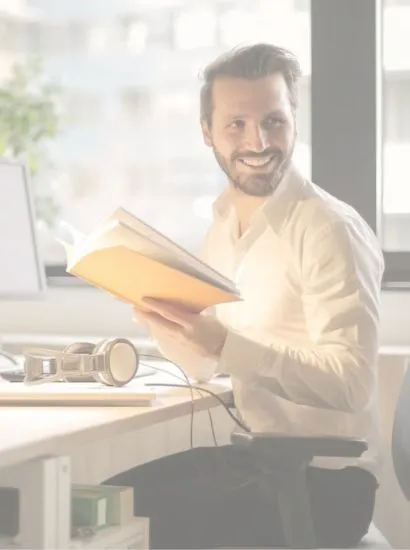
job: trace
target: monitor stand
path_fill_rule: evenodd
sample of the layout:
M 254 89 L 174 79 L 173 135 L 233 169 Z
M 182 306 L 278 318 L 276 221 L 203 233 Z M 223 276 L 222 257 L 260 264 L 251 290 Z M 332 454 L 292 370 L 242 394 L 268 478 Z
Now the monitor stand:
M 0 382 L 6 379 L 4 375 L 8 373 L 13 372 L 18 369 L 19 370 L 22 368 L 17 358 L 11 353 L 6 351 L 2 348 L 0 342 Z
M 17 360 L 15 359 L 13 355 L 1 349 L 0 350 L 0 356 L 5 358 L 17 366 L 19 364 Z
M 18 360 L 12 353 L 8 352 L 2 347 L 1 336 L 0 337 L 0 361 L 2 357 L 3 358 L 4 358 L 11 363 L 16 366 L 19 366 L 19 364 Z

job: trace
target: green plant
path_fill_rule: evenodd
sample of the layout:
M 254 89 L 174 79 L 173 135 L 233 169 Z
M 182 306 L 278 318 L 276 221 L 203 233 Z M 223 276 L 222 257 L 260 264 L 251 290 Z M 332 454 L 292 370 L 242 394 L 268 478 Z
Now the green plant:
M 34 186 L 36 207 L 38 216 L 49 226 L 53 225 L 59 213 L 59 205 L 53 193 L 48 176 L 52 166 L 48 153 L 47 146 L 60 132 L 60 119 L 58 109 L 58 97 L 60 90 L 58 86 L 47 81 L 44 75 L 42 65 L 39 60 L 31 60 L 26 63 L 14 65 L 9 79 L 0 86 L 0 155 L 20 159 L 25 162 L 31 175 Z

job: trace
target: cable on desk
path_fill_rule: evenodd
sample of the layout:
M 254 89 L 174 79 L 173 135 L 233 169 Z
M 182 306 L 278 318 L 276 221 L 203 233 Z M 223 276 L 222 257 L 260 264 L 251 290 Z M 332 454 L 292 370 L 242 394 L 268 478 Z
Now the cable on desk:
M 191 394 L 191 403 L 190 426 L 190 446 L 193 450 L 193 432 L 194 410 L 194 400 L 193 389 L 192 385 L 189 381 L 188 376 L 187 378 L 184 372 L 185 377 Z M 155 366 L 145 364 L 157 372 L 161 372 L 169 375 L 176 378 L 184 383 L 184 379 L 180 377 L 174 373 L 171 373 L 165 369 L 160 368 Z M 152 355 L 148 355 L 144 354 L 139 357 L 148 358 L 152 358 L 159 359 Z M 140 363 L 143 365 L 145 363 Z M 147 385 L 149 384 L 144 384 Z
M 195 389 L 201 391 L 210 395 L 213 397 L 223 406 L 227 413 L 234 421 L 238 426 L 246 432 L 250 432 L 249 428 L 243 423 L 234 415 L 226 404 L 220 396 L 208 389 L 203 388 L 196 385 L 191 384 L 188 377 L 181 367 L 173 362 L 167 359 L 167 361 L 174 365 L 183 375 L 188 385 L 180 384 L 154 383 L 145 384 L 146 386 L 169 387 L 175 387 Z M 140 356 L 142 357 L 149 358 L 157 360 L 161 358 L 153 355 L 144 355 L 146 354 Z M 164 369 L 159 369 L 168 374 L 173 375 Z M 191 390 L 191 395 L 193 400 L 192 392 Z M 177 378 L 181 378 L 177 376 Z
M 12 363 L 17 366 L 19 366 L 19 363 L 17 359 L 14 355 L 10 353 L 5 351 L 5 350 L 0 348 L 0 356 L 8 360 Z
M 193 389 L 210 395 L 216 399 L 221 404 L 228 414 L 240 428 L 249 433 L 249 428 L 243 423 L 232 413 L 230 409 L 220 396 L 208 389 L 200 387 L 191 383 L 184 370 L 179 365 L 167 359 L 165 360 L 176 367 L 181 373 L 183 378 L 162 368 L 156 367 L 150 364 L 149 366 L 155 370 L 172 376 L 187 384 L 157 383 L 146 383 L 145 386 L 156 387 L 176 387 L 186 389 L 190 389 L 191 397 L 191 426 L 190 430 L 191 442 L 191 449 L 193 449 L 193 432 L 194 406 Z M 242 480 L 238 485 L 236 484 L 230 489 L 232 491 L 256 481 L 263 472 L 254 475 L 250 475 L 246 480 Z M 216 447 L 218 447 L 211 411 L 208 408 L 208 414 L 214 442 Z M 159 360 L 162 358 L 154 355 L 142 354 L 139 357 Z M 225 457 L 222 462 L 228 469 L 235 472 L 235 470 L 230 463 L 229 465 Z M 207 477 L 202 470 L 198 467 L 198 473 L 205 481 Z
M 190 446 L 192 450 L 194 446 L 193 443 L 194 417 L 195 409 L 195 402 L 193 392 L 195 390 L 199 392 L 203 389 L 202 388 L 198 388 L 192 385 L 188 377 L 182 368 L 169 360 L 170 364 L 171 363 L 180 371 L 184 378 L 182 378 L 174 373 L 170 373 L 168 370 L 157 367 L 150 364 L 149 367 L 156 371 L 165 373 L 183 382 L 186 381 L 187 385 L 183 385 L 180 387 L 189 387 L 191 395 L 191 404 L 190 427 Z M 211 412 L 208 408 L 208 415 L 214 443 L 217 448 L 218 445 L 215 430 L 211 413 Z M 154 359 L 158 360 L 158 357 L 153 355 L 141 354 L 140 357 Z M 179 387 L 175 385 L 171 385 L 171 387 Z
M 201 392 L 204 392 L 203 388 L 196 387 L 189 382 L 189 386 L 185 385 L 169 384 L 163 384 L 159 383 L 157 384 L 144 384 L 147 386 L 161 386 L 178 387 L 189 388 L 196 391 L 201 395 Z M 193 448 L 193 424 L 195 409 L 194 411 L 195 401 L 191 391 L 191 448 Z M 207 412 L 209 418 L 212 435 L 214 444 L 217 448 L 218 444 L 212 416 L 210 408 Z M 165 373 L 178 379 L 184 382 L 184 379 L 172 373 L 165 369 L 162 369 L 145 364 L 147 366 L 157 371 Z M 143 365 L 145 363 L 140 363 Z
M 250 433 L 249 428 L 236 417 L 230 410 L 228 406 L 224 402 L 220 396 L 210 390 L 204 388 L 200 388 L 192 384 L 192 388 L 206 393 L 210 395 L 216 399 L 225 409 L 228 414 L 241 429 L 249 433 Z M 162 386 L 186 388 L 188 386 L 181 384 L 153 383 L 144 384 L 147 386 L 160 387 Z
M 197 386 L 190 383 L 188 379 L 189 386 L 183 384 L 161 383 L 147 383 L 146 386 L 155 387 L 175 387 L 187 389 L 187 388 L 199 390 L 212 396 L 222 405 L 228 414 L 240 428 L 249 433 L 250 429 L 235 416 L 219 395 L 208 389 L 200 388 Z M 262 471 L 249 475 L 247 478 L 232 486 L 229 492 L 242 488 L 255 482 L 262 476 L 265 476 L 268 472 Z M 227 461 L 226 457 L 220 457 L 226 467 L 231 471 L 236 473 L 236 469 Z M 198 467 L 198 474 L 206 481 L 208 476 Z M 216 438 L 212 418 L 210 415 L 210 421 L 215 443 L 216 443 Z M 194 411 L 192 407 L 191 420 L 191 429 L 192 425 Z M 173 375 L 164 369 L 159 369 L 160 371 Z M 183 372 L 181 368 L 170 361 L 174 365 Z M 180 376 L 174 375 L 177 378 L 181 380 Z M 189 378 L 184 373 L 183 373 L 185 378 Z

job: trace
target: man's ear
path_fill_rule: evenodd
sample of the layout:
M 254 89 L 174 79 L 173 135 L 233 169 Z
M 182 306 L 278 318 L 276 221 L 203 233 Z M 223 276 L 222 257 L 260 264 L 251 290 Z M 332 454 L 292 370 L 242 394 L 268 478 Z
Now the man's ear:
M 295 113 L 293 118 L 294 122 L 294 133 L 295 139 L 298 139 L 299 137 L 299 128 L 297 122 L 296 115 Z
M 212 141 L 210 128 L 208 122 L 205 118 L 201 117 L 201 120 L 200 120 L 203 138 L 204 142 L 208 147 L 212 147 Z

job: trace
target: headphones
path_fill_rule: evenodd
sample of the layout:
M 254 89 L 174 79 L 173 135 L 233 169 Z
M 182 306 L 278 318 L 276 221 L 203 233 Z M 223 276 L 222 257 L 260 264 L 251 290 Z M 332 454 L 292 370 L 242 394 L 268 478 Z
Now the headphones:
M 139 362 L 139 355 L 137 349 L 129 340 L 122 338 L 105 339 L 97 344 L 85 342 L 76 342 L 69 345 L 61 351 L 41 348 L 35 348 L 24 351 L 24 357 L 25 383 L 32 384 L 61 381 L 90 381 L 94 380 L 108 386 L 124 386 L 134 378 L 138 370 Z

